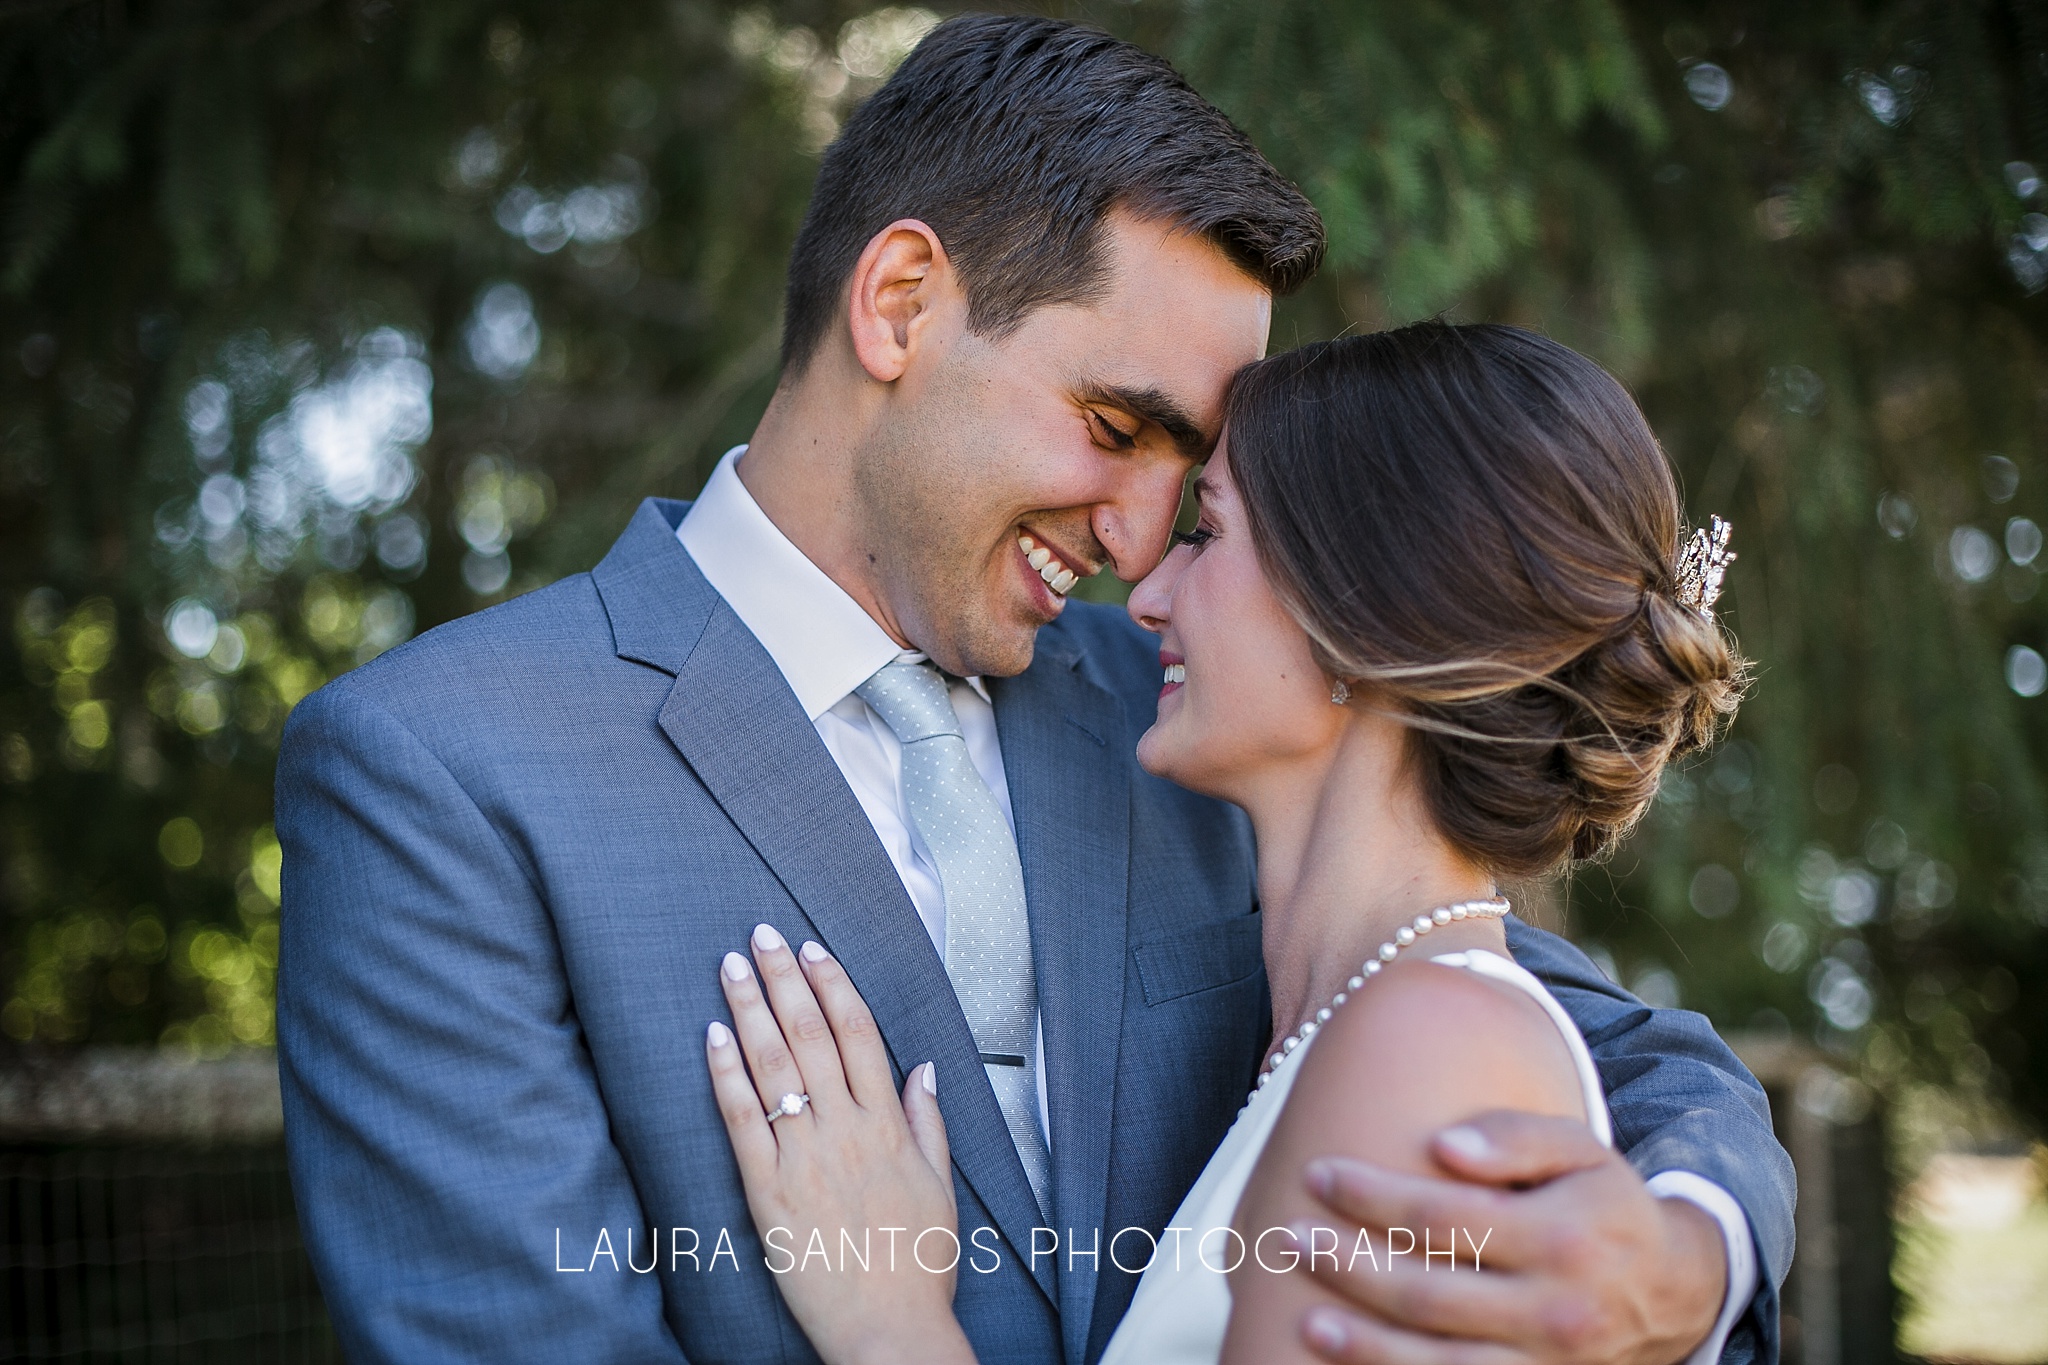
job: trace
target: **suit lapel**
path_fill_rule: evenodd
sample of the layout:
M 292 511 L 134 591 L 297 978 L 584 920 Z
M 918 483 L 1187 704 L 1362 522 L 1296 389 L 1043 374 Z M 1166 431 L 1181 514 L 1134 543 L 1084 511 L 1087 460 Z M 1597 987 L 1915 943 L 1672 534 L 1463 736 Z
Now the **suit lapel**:
M 1129 746 L 1118 699 L 1086 677 L 1079 653 L 1056 627 L 1042 631 L 1032 669 L 991 686 L 1014 812 L 1028 900 L 1045 1046 L 1055 1191 L 1054 1219 L 1061 1240 L 1059 1304 L 1068 1359 L 1079 1361 L 1085 1350 L 1097 1283 L 1112 1231 L 1104 1228 L 1109 1142 L 1123 1005 L 1129 859 L 1129 769 L 1123 758 Z M 1064 1253 L 1070 1249 L 1099 1254 L 1078 1261 Z
M 953 1162 L 1050 1298 L 1057 1293 L 1051 1268 L 1030 1266 L 1031 1229 L 1038 1221 L 1036 1205 L 944 967 L 867 818 L 772 659 L 703 578 L 672 532 L 682 508 L 650 501 L 593 576 L 612 619 L 620 655 L 673 673 L 676 680 L 658 715 L 658 724 L 723 810 L 800 906 L 823 942 L 845 966 L 874 1014 L 901 1073 L 928 1059 L 937 1064 Z

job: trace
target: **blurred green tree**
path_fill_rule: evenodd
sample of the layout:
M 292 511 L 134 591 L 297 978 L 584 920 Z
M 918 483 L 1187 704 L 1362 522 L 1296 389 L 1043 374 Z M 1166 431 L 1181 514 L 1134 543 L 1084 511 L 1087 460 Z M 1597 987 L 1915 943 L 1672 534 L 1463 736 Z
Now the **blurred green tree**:
M 14 626 L 0 669 L 0 1033 L 18 1042 L 156 1041 L 206 1051 L 269 1040 L 278 857 L 267 823 L 270 767 L 283 714 L 313 686 L 430 624 L 590 564 L 644 493 L 689 494 L 723 446 L 744 436 L 773 382 L 781 267 L 821 146 L 936 16 L 820 0 L 740 7 L 700 0 L 571 7 L 518 3 L 29 3 L 0 11 L 0 155 L 9 201 L 0 291 L 0 565 Z M 1778 5 L 1632 0 L 1371 6 L 1312 0 L 1055 4 L 1167 53 L 1317 199 L 1333 232 L 1325 276 L 1279 311 L 1276 345 L 1440 312 L 1535 325 L 1602 359 L 1636 389 L 1686 478 L 1695 516 L 1720 511 L 1738 526 L 1726 613 L 1763 670 L 1729 744 L 1680 774 L 1624 853 L 1565 886 L 1574 933 L 1646 997 L 1701 1007 L 1725 1027 L 1809 1032 L 1883 1086 L 1935 1080 L 2048 1118 L 2048 993 L 2021 988 L 2048 979 L 2048 616 L 2038 595 L 2048 500 L 2043 296 L 2048 268 L 2048 9 L 2036 0 Z

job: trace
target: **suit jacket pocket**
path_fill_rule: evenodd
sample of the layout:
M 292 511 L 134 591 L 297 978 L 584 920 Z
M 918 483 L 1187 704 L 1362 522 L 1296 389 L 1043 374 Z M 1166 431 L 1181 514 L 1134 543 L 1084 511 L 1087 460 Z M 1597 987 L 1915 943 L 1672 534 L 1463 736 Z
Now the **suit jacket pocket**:
M 1147 1006 L 1155 1006 L 1193 994 L 1234 984 L 1253 976 L 1261 966 L 1260 915 L 1238 916 L 1145 940 L 1134 947 L 1133 953 Z

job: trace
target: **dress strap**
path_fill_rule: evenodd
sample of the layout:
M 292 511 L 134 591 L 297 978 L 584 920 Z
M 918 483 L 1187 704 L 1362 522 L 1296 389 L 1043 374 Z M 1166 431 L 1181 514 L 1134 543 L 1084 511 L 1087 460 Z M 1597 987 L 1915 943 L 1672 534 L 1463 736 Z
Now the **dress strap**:
M 1603 1145 L 1612 1148 L 1614 1144 L 1612 1125 L 1601 1081 L 1584 1038 L 1568 1014 L 1536 976 L 1504 956 L 1483 948 L 1434 956 L 1430 961 L 1444 965 L 1464 968 L 1517 988 L 1537 1002 L 1557 1027 L 1572 1054 L 1579 1081 L 1588 1124 Z

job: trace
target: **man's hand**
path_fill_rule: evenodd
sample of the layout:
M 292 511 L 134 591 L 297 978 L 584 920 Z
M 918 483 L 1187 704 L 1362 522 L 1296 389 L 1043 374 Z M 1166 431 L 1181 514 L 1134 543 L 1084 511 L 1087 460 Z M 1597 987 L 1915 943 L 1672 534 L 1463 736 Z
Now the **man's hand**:
M 1387 1228 L 1461 1230 L 1484 1248 L 1477 1273 L 1365 1262 L 1349 1270 L 1329 1256 L 1306 1259 L 1301 1267 L 1359 1311 L 1320 1306 L 1304 1315 L 1303 1338 L 1318 1356 L 1337 1365 L 1667 1365 L 1684 1360 L 1711 1332 L 1726 1292 L 1726 1252 L 1715 1220 L 1686 1200 L 1657 1198 L 1620 1155 L 1600 1145 L 1583 1123 L 1500 1111 L 1438 1133 L 1431 1152 L 1458 1180 L 1397 1175 L 1358 1161 L 1327 1157 L 1308 1165 L 1309 1191 L 1334 1214 L 1341 1247 L 1351 1248 L 1361 1227 L 1384 1248 Z

